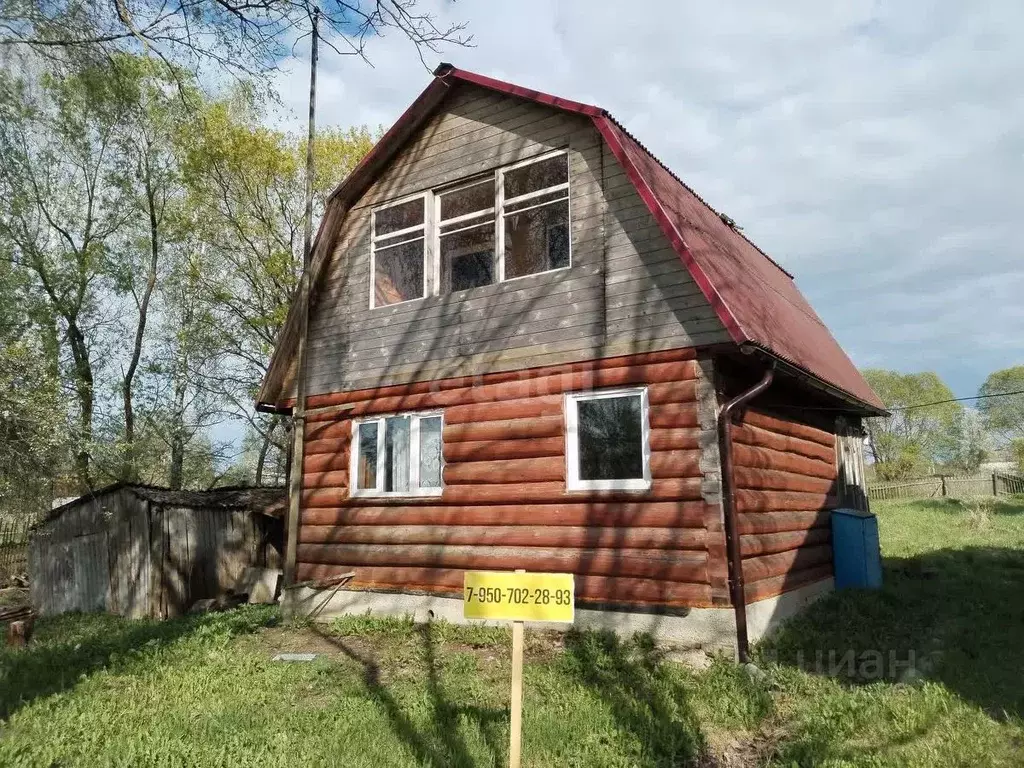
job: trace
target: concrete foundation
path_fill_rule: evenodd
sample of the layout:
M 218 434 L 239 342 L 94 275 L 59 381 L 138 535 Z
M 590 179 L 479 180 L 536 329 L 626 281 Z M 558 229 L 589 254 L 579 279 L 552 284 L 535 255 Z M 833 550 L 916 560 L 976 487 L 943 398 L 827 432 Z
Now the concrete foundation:
M 598 610 L 577 608 L 573 626 L 581 629 L 610 630 L 625 637 L 640 632 L 650 634 L 659 644 L 682 651 L 723 652 L 733 656 L 736 651 L 735 616 L 733 608 L 694 608 L 684 615 L 671 615 L 625 610 Z M 325 621 L 342 616 L 372 614 L 410 617 L 417 622 L 444 620 L 454 624 L 471 623 L 463 618 L 463 605 L 460 598 L 353 590 L 316 590 L 300 588 L 286 590 L 282 598 L 282 608 L 286 618 L 308 617 L 318 621 Z M 756 642 L 776 629 L 787 619 L 833 589 L 833 581 L 828 579 L 747 606 L 748 630 L 751 642 Z M 527 628 L 568 630 L 571 625 L 553 623 L 535 624 L 527 623 Z M 499 622 L 471 622 L 493 624 Z

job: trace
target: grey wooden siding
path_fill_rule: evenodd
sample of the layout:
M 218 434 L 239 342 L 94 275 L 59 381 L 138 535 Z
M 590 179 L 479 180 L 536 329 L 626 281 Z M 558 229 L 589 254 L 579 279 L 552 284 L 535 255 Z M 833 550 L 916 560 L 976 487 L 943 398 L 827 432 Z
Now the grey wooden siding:
M 515 98 L 467 87 L 456 91 L 345 218 L 330 268 L 310 316 L 309 394 L 360 389 L 373 386 L 562 363 L 618 355 L 728 341 L 729 336 L 589 120 Z M 383 202 L 432 188 L 558 148 L 569 148 L 572 269 L 387 307 L 369 309 L 370 209 Z

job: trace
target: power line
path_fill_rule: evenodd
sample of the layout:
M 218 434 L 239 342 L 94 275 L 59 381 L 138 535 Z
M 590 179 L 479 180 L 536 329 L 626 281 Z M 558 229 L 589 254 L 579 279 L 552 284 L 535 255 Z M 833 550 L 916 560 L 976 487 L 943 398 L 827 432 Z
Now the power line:
M 890 411 L 902 411 L 956 402 L 968 401 L 1007 396 L 1024 394 L 1024 390 L 1017 390 L 1008 392 L 992 393 L 967 397 L 951 398 L 927 403 L 915 404 L 897 407 L 887 408 Z
M 980 395 L 952 398 L 924 403 L 920 403 L 903 406 L 885 407 L 889 412 L 905 411 L 955 402 L 971 401 L 983 399 L 1024 394 L 1024 390 L 1016 390 L 1007 392 L 991 393 Z M 804 411 L 841 412 L 848 412 L 849 408 L 830 406 L 807 406 L 788 403 L 773 403 L 769 406 L 776 408 L 787 408 Z

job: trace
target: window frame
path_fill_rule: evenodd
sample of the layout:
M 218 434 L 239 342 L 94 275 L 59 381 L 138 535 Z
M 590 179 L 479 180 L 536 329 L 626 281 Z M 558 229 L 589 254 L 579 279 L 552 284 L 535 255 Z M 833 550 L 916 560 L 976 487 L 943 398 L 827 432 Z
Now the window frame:
M 572 242 L 571 173 L 569 153 L 567 147 L 546 153 L 496 169 L 496 189 L 495 210 L 496 220 L 495 247 L 498 266 L 498 282 L 504 283 L 570 269 L 572 265 Z M 549 201 L 539 205 L 529 206 L 506 214 L 505 210 L 506 200 L 504 194 L 504 177 L 507 172 L 550 159 L 561 155 L 566 156 L 566 182 L 522 195 L 511 199 L 512 203 L 525 201 L 565 189 L 565 201 L 567 212 L 567 226 L 569 230 L 569 256 L 567 265 L 515 277 L 507 278 L 505 272 L 505 219 L 507 215 L 514 215 L 562 201 Z
M 650 441 L 650 426 L 648 388 L 643 386 L 572 392 L 566 393 L 564 397 L 564 407 L 566 427 L 566 482 L 568 491 L 649 491 L 652 483 L 650 463 L 651 456 Z M 637 395 L 641 397 L 641 440 L 642 478 L 596 479 L 580 479 L 579 474 L 579 440 L 578 403 L 595 400 Z
M 349 481 L 349 496 L 355 498 L 404 498 L 440 496 L 444 492 L 443 468 L 443 436 L 442 438 L 441 483 L 438 487 L 419 488 L 420 472 L 420 420 L 424 418 L 440 418 L 442 435 L 444 427 L 444 418 L 443 411 L 418 411 L 383 414 L 375 416 L 352 419 L 350 446 Z M 385 423 L 388 418 L 409 418 L 410 447 L 409 452 L 409 479 L 410 489 L 406 491 L 383 491 L 384 475 L 382 459 L 385 454 Z M 375 488 L 356 488 L 357 483 L 359 460 L 359 429 L 361 424 L 377 423 L 377 474 Z
M 461 291 L 440 292 L 441 280 L 440 246 L 441 232 L 440 208 L 442 195 L 486 182 L 493 178 L 495 187 L 494 206 L 489 210 L 480 212 L 481 217 L 489 211 L 494 217 L 495 280 L 490 286 L 571 269 L 573 265 L 573 246 L 571 189 L 572 183 L 569 147 L 563 147 L 503 166 L 496 167 L 493 171 L 474 175 L 443 185 L 414 193 L 382 203 L 371 208 L 370 233 L 369 309 L 383 309 Z M 510 202 L 514 203 L 565 190 L 565 199 L 526 207 L 508 214 L 513 215 L 546 205 L 564 202 L 567 210 L 568 248 L 568 263 L 564 266 L 509 278 L 505 274 L 505 217 L 504 176 L 508 172 L 559 156 L 566 156 L 567 182 L 512 198 Z M 419 230 L 419 225 L 379 238 L 375 235 L 377 213 L 408 202 L 421 197 L 424 207 L 423 240 L 423 292 L 421 296 L 378 306 L 376 302 L 376 262 L 377 240 Z M 463 291 L 477 290 L 471 287 Z
M 495 173 L 475 176 L 432 190 L 433 200 L 433 252 L 434 256 L 433 269 L 433 291 L 431 295 L 437 296 L 458 293 L 463 291 L 450 291 L 443 295 L 440 291 L 442 282 L 441 245 L 442 236 L 455 234 L 486 225 L 482 224 L 462 228 L 446 233 L 441 232 L 442 225 L 462 222 L 489 215 L 493 217 L 491 224 L 497 238 L 497 219 L 500 214 L 497 204 L 497 186 L 495 188 L 495 201 L 491 208 L 446 220 L 441 219 L 441 200 L 442 196 L 493 181 L 497 185 Z M 497 240 L 495 240 L 494 251 L 495 263 L 494 267 L 495 279 L 490 285 L 501 283 Z M 475 290 L 475 287 L 461 290 Z
M 393 307 L 424 299 L 432 294 L 430 264 L 435 260 L 431 251 L 431 231 L 434 230 L 432 219 L 433 208 L 427 198 L 431 191 L 423 191 L 390 201 L 372 208 L 369 233 L 370 239 L 369 303 L 369 309 Z M 423 291 L 421 296 L 383 305 L 376 305 L 376 256 L 378 240 L 394 238 L 402 234 L 411 233 L 422 228 L 423 252 Z M 378 237 L 376 233 L 376 218 L 378 213 L 410 202 L 418 198 L 422 200 L 424 211 L 424 223 Z M 415 240 L 409 240 L 387 247 L 393 247 Z

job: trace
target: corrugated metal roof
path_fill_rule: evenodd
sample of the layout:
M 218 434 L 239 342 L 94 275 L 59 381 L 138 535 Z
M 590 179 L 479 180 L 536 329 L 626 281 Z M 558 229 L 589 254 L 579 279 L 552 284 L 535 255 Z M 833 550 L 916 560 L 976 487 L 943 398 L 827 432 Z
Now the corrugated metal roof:
M 461 81 L 591 118 L 663 231 L 736 343 L 754 345 L 865 406 L 868 411 L 881 412 L 885 408 L 796 286 L 791 275 L 721 217 L 603 109 L 491 78 L 443 64 L 435 72 L 435 78 L 356 168 L 332 194 L 330 203 L 345 210 L 359 197 L 417 129 L 441 103 L 450 86 Z M 281 399 L 289 369 L 298 309 L 293 304 L 258 401 L 273 407 Z M 328 226 L 336 226 L 337 218 L 325 216 L 317 237 L 318 246 L 312 274 L 314 286 L 333 247 Z M 325 247 L 319 247 L 321 236 L 326 236 Z
M 199 491 L 187 490 L 177 490 L 156 486 L 118 482 L 66 502 L 50 510 L 40 524 L 54 520 L 73 507 L 121 490 L 126 490 L 138 497 L 162 506 L 184 507 L 202 509 L 245 509 L 276 517 L 282 517 L 287 496 L 285 487 L 225 487 Z

